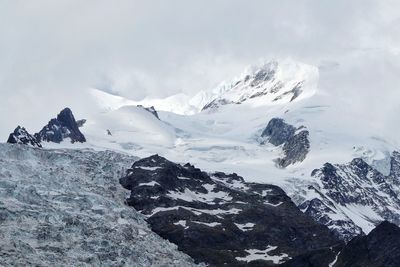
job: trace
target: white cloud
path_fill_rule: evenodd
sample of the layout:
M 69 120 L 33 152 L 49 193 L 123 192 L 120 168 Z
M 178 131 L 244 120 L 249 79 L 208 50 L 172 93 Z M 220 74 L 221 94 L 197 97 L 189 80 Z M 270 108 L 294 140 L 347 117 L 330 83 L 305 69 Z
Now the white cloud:
M 214 1 L 157 0 L 151 1 L 65 1 L 40 0 L 36 1 L 16 1 L 1 1 L 0 7 L 0 137 L 4 136 L 20 123 L 35 129 L 64 106 L 71 106 L 78 115 L 84 116 L 88 103 L 84 103 L 80 96 L 82 89 L 92 86 L 100 86 L 135 99 L 148 95 L 161 97 L 180 92 L 192 94 L 199 90 L 211 87 L 241 72 L 243 67 L 262 58 L 290 56 L 305 62 L 318 65 L 323 61 L 339 62 L 341 68 L 346 65 L 350 66 L 341 72 L 346 79 L 341 78 L 341 87 L 355 94 L 360 87 L 373 97 L 377 79 L 383 82 L 378 85 L 384 96 L 397 96 L 397 78 L 393 71 L 398 70 L 400 40 L 399 1 L 346 0 L 332 1 L 327 0 L 237 1 L 228 0 Z M 369 78 L 368 83 L 363 81 L 365 76 Z M 361 61 L 357 65 L 352 61 Z

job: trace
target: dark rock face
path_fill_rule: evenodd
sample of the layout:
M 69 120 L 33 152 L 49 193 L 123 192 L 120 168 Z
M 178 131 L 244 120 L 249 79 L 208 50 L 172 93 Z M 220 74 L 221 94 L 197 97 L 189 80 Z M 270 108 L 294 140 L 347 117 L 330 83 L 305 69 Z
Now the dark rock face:
M 310 143 L 308 138 L 309 132 L 302 126 L 297 129 L 293 126 L 287 123 L 281 118 L 274 118 L 270 120 L 267 126 L 262 133 L 261 137 L 265 138 L 272 144 L 276 146 L 284 145 L 282 148 L 285 156 L 276 160 L 278 165 L 283 168 L 295 163 L 303 161 L 306 157 L 309 151 L 310 147 Z
M 319 188 L 313 188 L 320 197 L 304 202 L 299 206 L 304 212 L 312 217 L 317 221 L 328 226 L 341 238 L 348 241 L 354 237 L 363 233 L 361 228 L 356 225 L 354 220 L 340 211 L 356 207 L 367 210 L 366 218 L 371 224 L 376 225 L 383 220 L 387 220 L 400 226 L 400 202 L 399 161 L 400 157 L 398 152 L 394 152 L 391 158 L 391 165 L 390 174 L 386 176 L 372 167 L 361 158 L 356 158 L 347 164 L 334 164 L 326 163 L 321 169 L 317 169 L 312 172 L 312 176 L 321 182 L 322 186 Z
M 278 165 L 284 168 L 288 166 L 297 162 L 302 162 L 306 157 L 309 151 L 310 147 L 310 143 L 308 139 L 309 133 L 306 129 L 296 134 L 285 143 L 283 147 L 283 151 L 286 157 L 278 159 Z
M 386 221 L 380 224 L 366 236 L 357 237 L 350 241 L 337 257 L 337 260 L 333 266 L 336 267 L 362 267 L 366 266 L 387 267 L 396 267 L 400 266 L 400 227 Z
M 18 126 L 14 131 L 13 133 L 10 133 L 7 143 L 17 144 L 21 144 L 28 145 L 35 147 L 42 147 L 41 143 L 35 137 L 28 133 L 28 131 L 23 127 Z
M 155 155 L 138 161 L 127 171 L 127 175 L 119 180 L 122 186 L 132 192 L 126 202 L 146 216 L 152 230 L 161 236 L 178 245 L 179 249 L 191 256 L 198 262 L 205 262 L 214 266 L 228 265 L 233 266 L 266 266 L 280 264 L 291 258 L 319 249 L 330 247 L 341 243 L 326 227 L 316 223 L 309 217 L 301 212 L 280 187 L 265 184 L 245 183 L 243 178 L 235 174 L 216 173 L 208 174 L 189 164 L 181 165 L 169 161 L 157 155 Z
M 269 121 L 269 122 L 267 126 L 264 130 L 261 135 L 263 137 L 267 137 L 269 142 L 274 145 L 277 146 L 281 145 L 289 141 L 289 139 L 293 137 L 295 133 L 296 129 L 295 127 L 291 125 L 286 123 L 283 119 L 279 118 L 274 118 Z
M 321 266 L 331 267 L 330 264 L 335 261 L 337 255 L 343 247 L 343 245 L 339 245 L 328 248 L 325 248 L 307 253 L 303 254 L 292 259 L 281 265 L 287 267 L 323 267 Z
M 156 118 L 160 120 L 160 119 L 156 110 L 154 107 L 154 106 L 149 107 L 145 107 L 141 105 L 137 105 L 137 107 L 142 108 L 147 111 L 154 115 Z
M 344 246 L 336 246 L 315 251 L 295 257 L 281 265 L 287 267 L 308 267 L 319 266 L 342 267 L 363 267 L 367 266 L 372 267 L 396 267 L 400 266 L 400 228 L 393 224 L 386 221 L 382 222 L 366 236 L 358 236 L 354 238 Z
M 71 110 L 69 108 L 65 108 L 58 114 L 56 118 L 51 119 L 49 122 L 39 133 L 35 134 L 36 139 L 42 141 L 59 143 L 69 137 L 72 143 L 79 142 L 86 142 L 84 135 L 80 132 L 78 124 L 73 115 Z

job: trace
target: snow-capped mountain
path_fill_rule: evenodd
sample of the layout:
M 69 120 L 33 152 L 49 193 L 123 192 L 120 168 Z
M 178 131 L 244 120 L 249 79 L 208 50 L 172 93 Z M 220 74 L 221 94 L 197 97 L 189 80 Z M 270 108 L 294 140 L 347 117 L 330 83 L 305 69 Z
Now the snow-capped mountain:
M 259 64 L 247 69 L 242 75 L 209 91 L 203 91 L 192 97 L 181 95 L 171 96 L 166 99 L 145 99 L 141 101 L 134 101 L 91 88 L 92 100 L 98 107 L 85 117 L 86 121 L 79 129 L 85 138 L 85 143 L 72 143 L 68 140 L 63 140 L 59 143 L 43 142 L 44 148 L 91 148 L 97 150 L 111 150 L 140 157 L 158 154 L 172 162 L 183 163 L 189 162 L 212 176 L 214 172 L 237 173 L 247 183 L 269 184 L 281 187 L 305 215 L 326 226 L 339 238 L 347 242 L 357 235 L 367 234 L 382 221 L 386 220 L 399 225 L 400 162 L 398 153 L 400 140 L 390 131 L 380 127 L 360 110 L 360 106 L 349 105 L 349 98 L 326 89 L 326 77 L 330 73 L 319 74 L 319 68 L 287 60 Z M 153 196 L 157 173 L 148 169 L 149 180 L 144 176 L 138 177 L 153 185 L 140 194 L 146 200 L 146 207 L 136 206 L 143 200 L 130 197 L 131 205 L 146 214 L 158 208 L 171 208 L 168 202 L 156 203 L 158 198 L 166 200 L 160 189 Z M 167 225 L 181 230 L 190 224 L 186 218 L 177 221 L 175 216 Z M 276 249 L 294 257 L 291 262 L 297 262 L 297 255 Z M 265 247 L 265 255 L 276 255 Z M 213 223 L 222 218 L 213 217 L 208 223 Z M 195 194 L 189 194 L 192 198 L 204 192 L 200 191 Z M 246 257 L 242 252 L 236 257 Z
M 228 83 L 223 83 L 210 92 L 201 92 L 192 99 L 190 103 L 195 103 L 204 110 L 209 109 L 216 108 L 221 105 L 232 104 L 240 104 L 246 101 L 252 100 L 259 105 L 270 105 L 286 103 L 312 96 L 315 93 L 318 79 L 318 69 L 312 66 L 288 60 L 279 61 L 264 62 L 258 65 L 251 66 L 239 77 Z
M 258 64 L 249 66 L 238 76 L 229 81 L 224 81 L 214 88 L 210 90 L 203 90 L 192 96 L 181 94 L 173 95 L 163 99 L 158 99 L 146 98 L 140 101 L 134 101 L 93 88 L 90 91 L 98 104 L 107 110 L 115 109 L 124 105 L 132 105 L 155 106 L 158 110 L 172 112 L 176 114 L 191 115 L 198 113 L 204 109 L 216 108 L 222 105 L 231 104 L 239 104 L 248 101 L 260 106 L 282 104 L 303 99 L 312 96 L 316 92 L 318 80 L 318 68 L 289 59 L 281 59 L 283 60 L 266 61 L 262 61 Z

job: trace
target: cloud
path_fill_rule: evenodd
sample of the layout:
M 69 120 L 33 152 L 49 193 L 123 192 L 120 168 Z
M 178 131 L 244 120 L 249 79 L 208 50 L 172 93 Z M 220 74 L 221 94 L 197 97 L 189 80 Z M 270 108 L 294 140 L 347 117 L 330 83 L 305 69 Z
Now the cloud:
M 0 2 L 0 115 L 0 136 L 3 136 L 19 123 L 36 128 L 64 106 L 70 106 L 79 114 L 83 116 L 90 105 L 84 101 L 81 95 L 84 88 L 95 86 L 135 99 L 140 99 L 146 96 L 162 97 L 181 92 L 192 94 L 202 89 L 211 88 L 224 79 L 229 79 L 241 72 L 244 67 L 260 58 L 291 57 L 307 63 L 318 65 L 322 62 L 337 62 L 342 66 L 371 54 L 380 62 L 379 67 L 387 70 L 377 72 L 371 68 L 350 64 L 355 68 L 361 68 L 360 74 L 367 70 L 376 74 L 380 80 L 396 79 L 395 75 L 389 74 L 394 65 L 386 62 L 398 62 L 400 38 L 399 1 L 346 0 L 330 1 L 326 0 L 270 1 L 209 0 L 203 1 L 163 0 L 143 1 L 86 1 L 70 0 L 53 1 L 49 0 L 27 1 L 14 0 Z M 380 87 L 391 94 L 394 83 L 388 82 Z M 369 90 L 374 90 L 367 84 L 362 84 Z M 345 87 L 352 84 L 346 80 Z M 352 77 L 344 76 L 351 81 Z

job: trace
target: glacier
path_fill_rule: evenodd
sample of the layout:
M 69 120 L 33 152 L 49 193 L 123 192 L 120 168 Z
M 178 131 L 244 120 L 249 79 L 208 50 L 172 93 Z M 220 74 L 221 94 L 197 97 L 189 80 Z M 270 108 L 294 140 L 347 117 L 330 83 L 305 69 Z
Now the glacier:
M 124 204 L 128 192 L 119 185 L 118 179 L 137 158 L 135 157 L 110 151 L 95 151 L 88 149 L 39 149 L 22 145 L 0 144 L 0 266 L 179 266 L 195 266 L 190 257 L 178 251 L 177 247 L 152 232 L 141 214 Z

